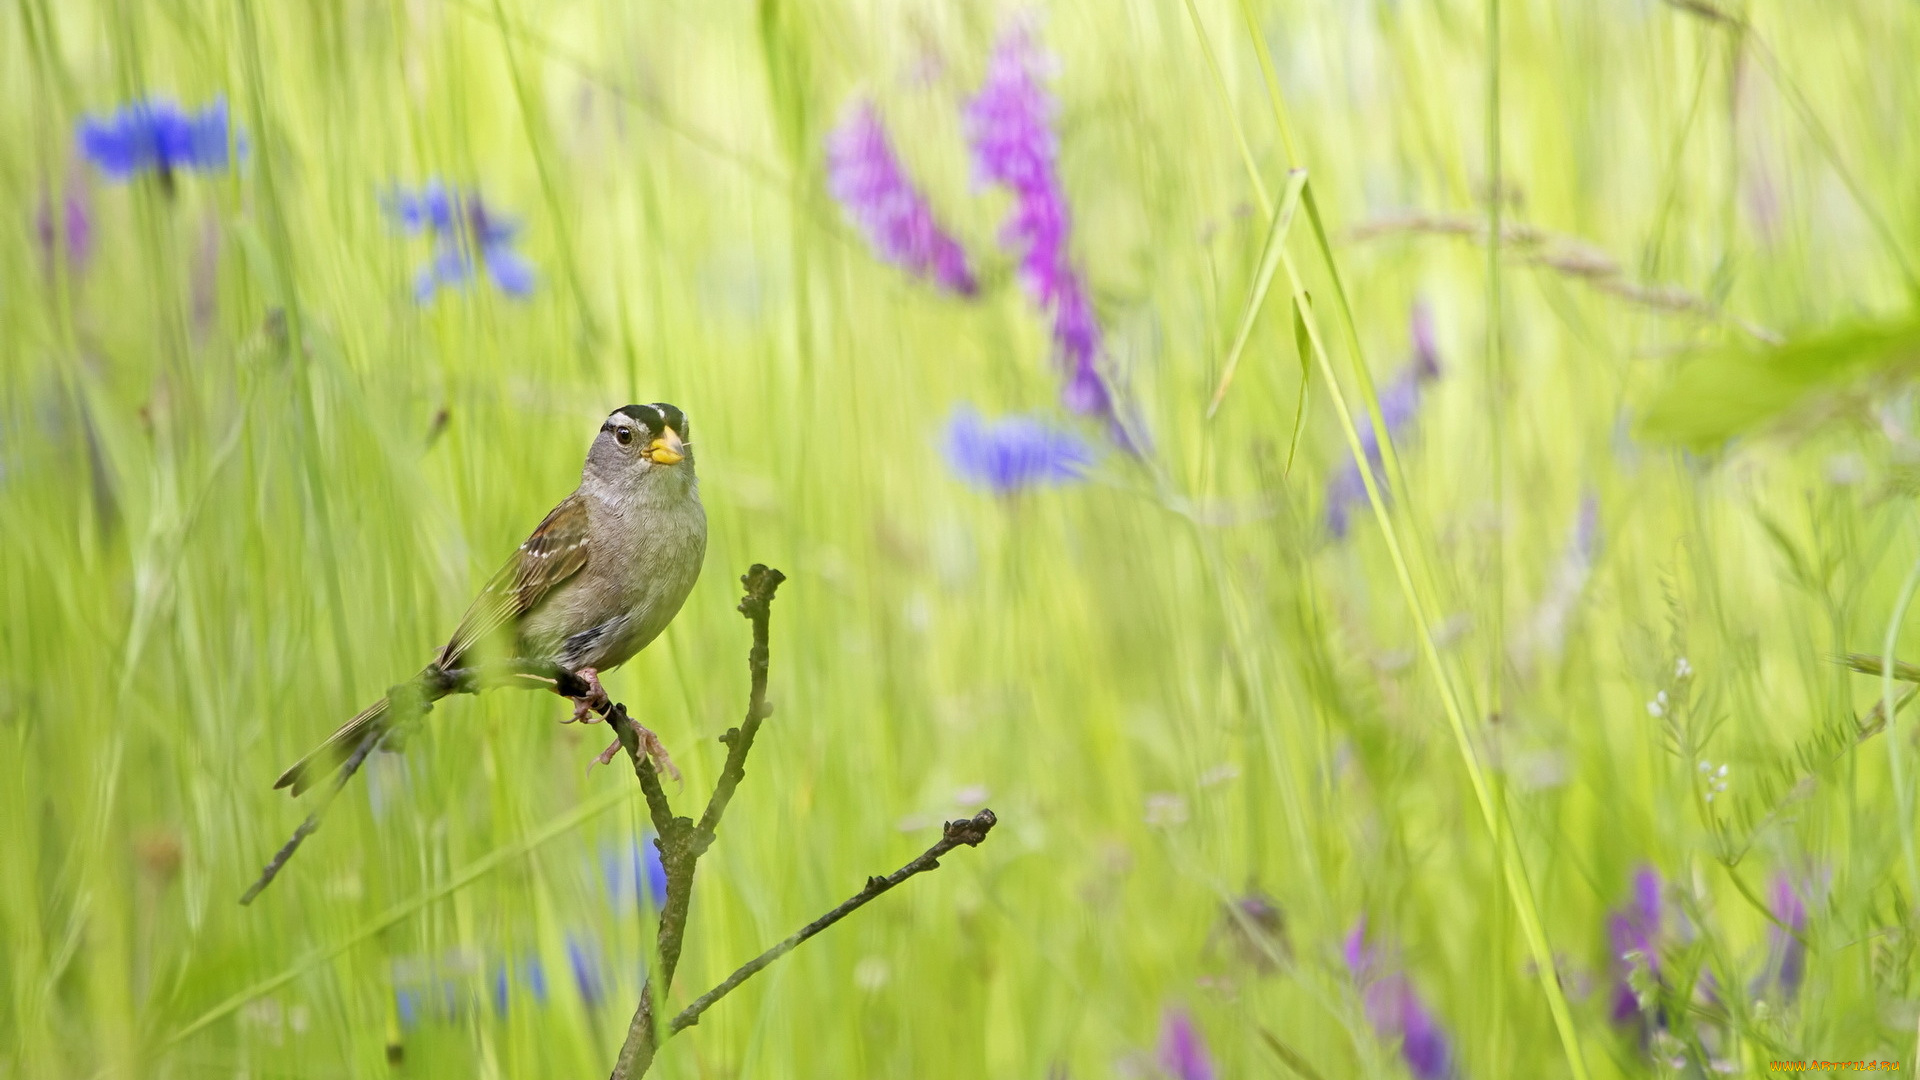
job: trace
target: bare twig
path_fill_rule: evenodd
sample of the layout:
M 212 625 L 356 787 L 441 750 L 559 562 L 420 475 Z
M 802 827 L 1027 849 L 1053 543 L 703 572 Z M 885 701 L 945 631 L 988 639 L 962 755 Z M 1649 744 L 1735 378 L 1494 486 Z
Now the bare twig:
M 1499 231 L 1499 247 L 1511 252 L 1516 260 L 1583 282 L 1592 288 L 1645 307 L 1727 323 L 1765 343 L 1777 345 L 1784 340 L 1778 332 L 1729 313 L 1710 300 L 1674 286 L 1639 283 L 1628 278 L 1623 267 L 1606 252 L 1578 237 L 1560 235 L 1523 223 L 1505 223 Z M 1411 212 L 1361 223 L 1348 231 L 1348 238 L 1359 241 L 1406 234 L 1454 236 L 1485 244 L 1491 234 L 1482 218 L 1470 215 Z
M 239 904 L 248 906 L 270 884 L 307 837 L 316 831 L 329 804 L 360 767 L 379 740 L 370 738 L 362 743 L 343 764 L 338 774 L 324 796 L 286 842 L 269 861 L 258 878 L 240 898 Z
M 666 836 L 673 830 L 675 819 L 657 770 L 635 724 L 622 703 L 613 703 L 603 714 L 632 761 L 636 776 L 644 792 L 657 836 Z
M 984 809 L 972 818 L 945 822 L 941 839 L 921 855 L 887 877 L 870 877 L 860 892 L 744 965 L 682 1010 L 669 1024 L 669 1035 L 698 1024 L 701 1014 L 752 976 L 798 946 L 913 875 L 938 868 L 940 857 L 959 845 L 976 846 L 984 840 L 998 820 L 990 809 Z
M 613 723 L 643 786 L 647 789 L 668 889 L 657 931 L 657 961 L 650 971 L 624 1042 L 611 1074 L 612 1080 L 642 1076 L 649 1069 L 658 1046 L 657 1003 L 667 995 L 680 958 L 697 862 L 714 840 L 722 816 L 744 774 L 745 762 L 762 722 L 772 711 L 766 699 L 769 652 L 770 605 L 784 574 L 757 563 L 740 579 L 746 591 L 737 609 L 752 623 L 752 644 L 749 655 L 750 683 L 749 702 L 743 724 L 720 737 L 730 752 L 700 821 L 670 815 L 663 792 L 657 802 L 653 793 L 659 782 L 628 722 Z

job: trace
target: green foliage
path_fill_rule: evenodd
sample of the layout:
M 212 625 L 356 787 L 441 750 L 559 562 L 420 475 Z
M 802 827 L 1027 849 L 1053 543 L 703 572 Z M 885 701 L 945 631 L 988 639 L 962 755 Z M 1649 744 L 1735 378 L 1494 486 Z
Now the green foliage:
M 1649 406 L 1642 422 L 1646 435 L 1699 448 L 1712 447 L 1775 418 L 1825 391 L 1867 374 L 1903 375 L 1920 361 L 1920 319 L 1911 318 L 1850 325 L 1796 338 L 1777 346 L 1734 345 L 1705 352 L 1681 361 Z

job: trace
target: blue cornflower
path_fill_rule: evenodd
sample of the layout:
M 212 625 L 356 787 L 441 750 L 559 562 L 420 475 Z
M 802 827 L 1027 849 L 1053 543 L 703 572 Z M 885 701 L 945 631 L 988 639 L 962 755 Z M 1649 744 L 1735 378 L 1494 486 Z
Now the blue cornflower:
M 486 964 L 474 953 L 454 949 L 434 957 L 412 956 L 397 958 L 391 967 L 395 1006 L 402 1026 L 409 1029 L 424 1023 L 457 1019 L 490 1001 L 496 1015 L 506 1015 L 515 999 L 544 1007 L 550 998 L 545 969 L 537 954 L 525 953 L 517 963 L 499 954 Z M 592 941 L 567 935 L 568 960 L 581 993 L 590 1005 L 599 999 L 605 984 L 603 963 L 593 950 Z
M 78 137 L 81 153 L 112 180 L 124 182 L 143 172 L 153 171 L 169 184 L 174 173 L 181 170 L 224 171 L 230 161 L 230 128 L 227 104 L 221 97 L 197 112 L 187 112 L 168 100 L 151 98 L 129 103 L 106 118 L 87 116 L 79 124 Z M 245 139 L 235 133 L 232 145 L 244 154 Z
M 459 1018 L 478 1002 L 478 961 L 473 955 L 459 950 L 452 950 L 435 957 L 411 956 L 395 958 L 391 973 L 396 1011 L 403 1027 L 411 1028 L 420 1023 Z
M 590 1007 L 598 1003 L 604 995 L 606 982 L 596 947 L 569 932 L 566 938 L 566 947 L 570 964 L 577 988 L 584 1003 Z
M 503 962 L 497 962 L 494 967 L 491 980 L 491 995 L 496 1015 L 503 1015 L 508 1011 L 510 983 L 508 966 Z
M 545 970 L 537 956 L 532 956 L 523 964 L 522 975 L 525 983 L 537 1004 L 544 1005 L 548 999 L 548 988 Z
M 387 200 L 387 208 L 408 235 L 426 234 L 433 242 L 433 258 L 415 277 L 414 296 L 419 303 L 428 303 L 440 287 L 462 288 L 473 277 L 476 254 L 494 285 L 507 295 L 518 298 L 530 295 L 536 282 L 533 267 L 513 246 L 519 224 L 492 214 L 478 193 L 454 189 L 434 179 L 415 193 L 398 188 Z
M 664 906 L 667 889 L 666 873 L 657 847 L 651 838 L 629 841 L 625 852 L 609 847 L 602 850 L 602 868 L 610 903 L 616 909 L 622 908 L 629 897 L 636 904 L 640 902 L 643 887 L 655 911 Z
M 1092 448 L 1074 434 L 1033 417 L 1014 415 L 987 422 L 970 407 L 961 406 L 948 423 L 944 450 L 950 467 L 962 480 L 998 494 L 1009 494 L 1029 486 L 1065 483 L 1080 480 L 1093 460 Z

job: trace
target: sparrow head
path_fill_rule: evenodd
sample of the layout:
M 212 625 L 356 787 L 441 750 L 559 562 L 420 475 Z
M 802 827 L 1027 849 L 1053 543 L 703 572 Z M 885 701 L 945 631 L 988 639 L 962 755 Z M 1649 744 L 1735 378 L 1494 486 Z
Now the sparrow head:
M 641 480 L 691 472 L 693 467 L 688 420 L 678 407 L 664 403 L 628 405 L 610 414 L 602 425 L 587 457 L 587 471 L 606 479 Z

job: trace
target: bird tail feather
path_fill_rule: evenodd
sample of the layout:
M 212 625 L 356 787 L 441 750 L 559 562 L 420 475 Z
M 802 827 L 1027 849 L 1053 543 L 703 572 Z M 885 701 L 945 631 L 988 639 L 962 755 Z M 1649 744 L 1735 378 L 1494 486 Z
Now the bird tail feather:
M 297 797 L 335 772 L 368 741 L 381 738 L 392 726 L 389 698 L 382 698 L 346 722 L 321 744 L 290 767 L 279 777 L 274 786 L 276 790 L 291 787 L 291 794 Z M 427 701 L 437 698 L 443 694 L 430 694 Z
M 382 698 L 346 722 L 327 739 L 285 771 L 274 784 L 275 789 L 291 787 L 293 796 L 298 796 L 336 771 L 360 746 L 364 740 L 378 738 L 386 729 L 389 700 Z

